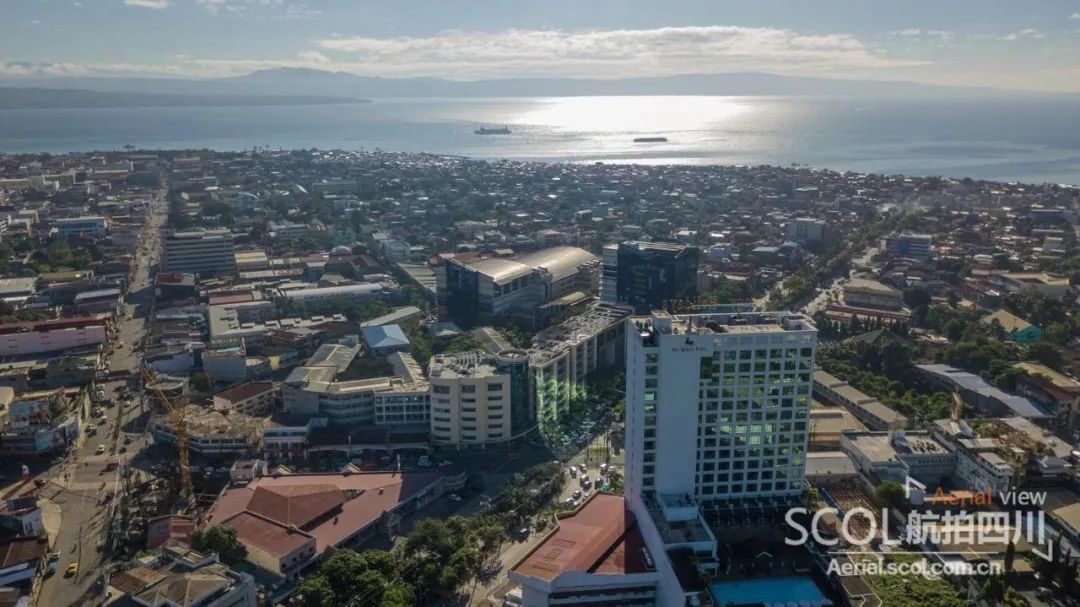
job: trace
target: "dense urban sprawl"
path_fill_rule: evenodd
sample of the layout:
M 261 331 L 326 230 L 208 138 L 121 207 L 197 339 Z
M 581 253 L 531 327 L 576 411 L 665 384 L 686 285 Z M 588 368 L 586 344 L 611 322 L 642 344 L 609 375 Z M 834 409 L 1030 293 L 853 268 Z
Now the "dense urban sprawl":
M 1080 255 L 1076 232 L 1080 187 L 833 172 L 805 167 L 671 166 L 525 163 L 397 153 L 258 149 L 247 152 L 115 152 L 0 156 L 0 603 L 26 595 L 38 605 L 492 605 L 848 605 L 852 606 L 1075 605 L 1080 594 Z M 1007 527 L 1025 539 L 941 537 L 963 523 L 942 518 L 956 503 L 1002 515 L 1037 511 L 1046 521 L 1034 539 L 1019 522 Z M 947 563 L 954 575 L 837 573 L 835 560 Z M 805 524 L 839 541 L 787 545 L 791 510 L 810 508 Z M 897 533 L 926 509 L 920 541 L 856 543 L 850 534 Z M 954 573 L 979 564 L 994 564 L 994 573 Z M 1041 495 L 1036 509 L 1009 497 Z

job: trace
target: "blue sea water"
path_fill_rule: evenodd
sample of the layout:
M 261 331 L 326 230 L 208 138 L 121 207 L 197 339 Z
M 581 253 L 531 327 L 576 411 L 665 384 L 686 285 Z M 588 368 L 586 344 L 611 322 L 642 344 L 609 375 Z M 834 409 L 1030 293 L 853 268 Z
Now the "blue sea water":
M 1080 102 L 1062 98 L 1013 98 L 913 100 L 812 97 L 745 97 L 659 96 L 645 97 L 455 98 L 379 99 L 367 104 L 239 107 L 131 108 L 60 110 L 0 110 L 0 152 L 61 152 L 119 149 L 126 144 L 145 149 L 205 148 L 236 150 L 254 147 L 369 149 L 545 161 L 711 164 L 799 164 L 844 170 L 1080 184 Z M 513 131 L 510 135 L 474 135 L 477 127 L 506 125 Z M 640 136 L 666 136 L 664 143 L 633 143 Z

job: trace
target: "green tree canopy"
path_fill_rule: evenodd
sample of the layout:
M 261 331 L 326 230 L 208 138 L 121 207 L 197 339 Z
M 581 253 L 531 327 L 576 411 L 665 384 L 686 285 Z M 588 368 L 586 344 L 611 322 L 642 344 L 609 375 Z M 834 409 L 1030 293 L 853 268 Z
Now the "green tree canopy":
M 217 554 L 222 562 L 229 565 L 233 565 L 243 560 L 247 555 L 247 549 L 237 540 L 237 531 L 233 528 L 222 525 L 211 525 L 194 533 L 192 537 L 192 547 L 199 552 L 213 552 Z
M 879 507 L 899 508 L 906 503 L 905 491 L 902 485 L 894 481 L 888 480 L 879 484 L 875 489 L 875 501 Z

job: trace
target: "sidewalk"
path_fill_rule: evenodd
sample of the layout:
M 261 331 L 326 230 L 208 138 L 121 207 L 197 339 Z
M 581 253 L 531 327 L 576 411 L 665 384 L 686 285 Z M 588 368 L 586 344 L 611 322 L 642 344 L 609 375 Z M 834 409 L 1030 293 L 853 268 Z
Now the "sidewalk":
M 42 512 L 42 524 L 49 538 L 49 543 L 50 547 L 54 547 L 62 522 L 62 511 L 59 505 L 46 498 L 40 498 L 37 503 Z

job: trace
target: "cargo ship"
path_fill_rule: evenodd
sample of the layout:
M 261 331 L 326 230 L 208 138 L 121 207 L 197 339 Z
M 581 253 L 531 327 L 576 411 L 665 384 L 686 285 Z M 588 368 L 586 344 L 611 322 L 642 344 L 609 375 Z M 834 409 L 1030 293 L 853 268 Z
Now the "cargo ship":
M 666 142 L 669 140 L 665 137 L 640 137 L 633 139 L 633 142 L 638 143 L 655 143 Z
M 491 128 L 482 127 L 475 130 L 473 134 L 480 135 L 506 135 L 511 134 L 510 128 L 503 126 L 505 127 Z

